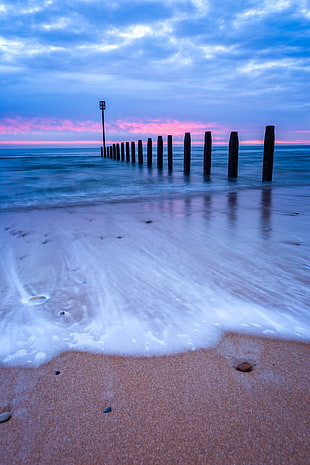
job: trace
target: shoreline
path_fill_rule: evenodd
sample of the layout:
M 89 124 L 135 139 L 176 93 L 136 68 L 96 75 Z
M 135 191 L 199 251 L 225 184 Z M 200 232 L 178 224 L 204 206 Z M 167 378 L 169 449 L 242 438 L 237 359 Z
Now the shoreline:
M 84 350 L 133 355 L 175 353 L 212 346 L 224 331 L 231 331 L 297 340 L 310 340 L 310 327 L 308 313 L 309 291 L 308 237 L 306 233 L 309 219 L 307 206 L 303 203 L 296 212 L 294 201 L 284 205 L 273 197 L 249 196 L 248 192 L 236 196 L 202 197 L 196 202 L 174 202 L 131 205 L 129 209 L 123 205 L 88 208 L 35 211 L 1 215 L 3 223 L 0 245 L 3 259 L 0 274 L 3 315 L 0 324 L 3 342 L 0 348 L 0 360 L 11 365 L 28 363 L 36 366 L 63 350 Z M 32 300 L 41 296 L 43 305 L 31 305 Z
M 168 464 L 257 465 L 264 464 L 307 465 L 310 452 L 310 356 L 310 344 L 279 339 L 269 339 L 255 336 L 226 333 L 213 349 L 205 349 L 172 355 L 152 357 L 127 357 L 77 352 L 65 352 L 37 368 L 10 367 L 0 366 L 0 413 L 8 409 L 12 415 L 7 422 L 0 424 L 1 465 L 14 464 L 70 465 L 103 464 L 111 465 L 129 464 Z M 235 365 L 247 360 L 254 366 L 250 373 L 237 372 Z M 110 406 L 111 411 L 104 412 Z

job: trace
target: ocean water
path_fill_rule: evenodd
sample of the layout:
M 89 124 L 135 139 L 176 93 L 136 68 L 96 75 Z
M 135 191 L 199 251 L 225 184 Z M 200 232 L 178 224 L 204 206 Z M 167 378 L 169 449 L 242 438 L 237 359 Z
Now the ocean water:
M 192 150 L 191 175 L 183 176 L 182 147 L 174 147 L 174 171 L 168 174 L 166 158 L 163 171 L 157 171 L 155 159 L 153 168 L 101 158 L 97 149 L 51 149 L 1 150 L 0 155 L 0 246 L 1 256 L 0 279 L 0 364 L 37 366 L 64 350 L 83 350 L 126 355 L 158 355 L 214 346 L 225 330 L 305 341 L 310 341 L 310 318 L 309 313 L 310 291 L 310 146 L 276 146 L 273 182 L 261 183 L 262 146 L 239 147 L 239 177 L 235 180 L 227 180 L 227 148 L 218 146 L 213 149 L 211 177 L 202 177 L 202 147 L 195 146 Z
M 137 164 L 109 160 L 99 157 L 99 149 L 0 149 L 1 186 L 0 199 L 0 210 L 34 208 L 59 207 L 114 202 L 135 201 L 207 192 L 223 192 L 239 190 L 245 188 L 261 188 L 261 178 L 263 146 L 241 146 L 239 156 L 239 175 L 237 181 L 227 181 L 227 147 L 217 145 L 213 148 L 211 178 L 205 179 L 202 175 L 203 146 L 192 147 L 191 175 L 183 176 L 183 148 L 177 145 L 174 149 L 174 168 L 172 174 L 168 172 L 166 156 L 163 171 L 157 171 L 155 148 L 153 148 L 153 168 L 141 167 Z M 275 157 L 273 186 L 309 186 L 310 146 L 281 146 L 276 149 Z

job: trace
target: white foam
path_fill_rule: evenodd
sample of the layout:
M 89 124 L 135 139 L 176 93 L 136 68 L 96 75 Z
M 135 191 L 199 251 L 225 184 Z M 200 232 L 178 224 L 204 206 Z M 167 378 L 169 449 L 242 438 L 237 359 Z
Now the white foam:
M 0 271 L 1 292 L 0 359 L 3 364 L 36 366 L 65 350 L 84 350 L 127 355 L 151 355 L 172 353 L 213 346 L 225 330 L 310 341 L 310 323 L 308 315 L 309 289 L 309 272 L 304 265 L 310 250 L 307 235 L 309 223 L 309 212 L 299 204 L 300 215 L 292 217 L 275 208 L 268 220 L 268 229 L 257 198 L 248 193 L 239 195 L 240 206 L 234 209 L 234 217 L 225 197 L 214 196 L 206 214 L 204 199 L 195 198 L 190 206 L 181 200 L 143 205 L 119 205 L 77 209 L 75 215 L 63 210 L 2 214 L 0 219 L 5 226 L 28 232 L 25 236 L 10 235 L 8 230 L 1 237 L 2 267 Z M 39 297 L 36 305 L 30 305 L 32 297 Z M 50 240 L 43 244 L 41 239 L 47 235 Z M 303 245 L 298 247 L 289 243 L 295 241 Z M 144 223 L 151 218 L 152 223 Z

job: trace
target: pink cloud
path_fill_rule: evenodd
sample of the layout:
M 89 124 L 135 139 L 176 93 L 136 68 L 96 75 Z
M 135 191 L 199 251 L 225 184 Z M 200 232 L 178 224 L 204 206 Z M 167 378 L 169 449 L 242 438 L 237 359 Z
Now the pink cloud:
M 214 133 L 222 133 L 224 128 L 219 128 L 217 124 L 213 123 L 208 123 L 188 121 L 170 120 L 158 120 L 135 121 L 119 120 L 107 125 L 108 130 L 112 133 L 127 132 L 132 134 L 153 135 L 171 134 L 175 136 L 184 135 L 186 131 L 194 135 L 200 135 L 204 133 L 204 131 L 212 129 Z
M 30 140 L 15 140 L 1 141 L 0 139 L 0 146 L 32 146 L 47 145 L 51 146 L 55 145 L 60 146 L 68 145 L 72 146 L 79 145 L 99 145 L 103 143 L 99 140 L 34 140 L 36 141 Z
M 172 120 L 156 120 L 136 121 L 120 120 L 113 122 L 106 122 L 106 131 L 112 134 L 124 133 L 146 135 L 150 135 L 171 134 L 175 136 L 184 135 L 185 132 L 190 132 L 194 135 L 203 134 L 204 131 L 210 129 L 219 134 L 224 132 L 224 128 L 219 128 L 217 124 L 207 124 L 199 122 Z M 42 118 L 38 117 L 28 118 L 16 117 L 18 118 L 5 118 L 0 121 L 0 134 L 25 134 L 30 133 L 35 134 L 47 132 L 77 132 L 100 133 L 102 129 L 101 122 L 97 122 L 89 120 L 84 121 L 60 120 L 49 118 Z
M 8 140 L 0 142 L 1 146 L 10 145 L 70 145 L 74 146 L 81 145 L 101 145 L 101 119 L 99 113 L 97 121 L 88 120 L 80 121 L 75 121 L 68 119 L 62 119 L 37 117 L 27 118 L 21 117 L 0 119 L 0 134 Z M 204 132 L 209 129 L 212 133 L 213 144 L 224 144 L 228 143 L 231 128 L 225 127 L 217 123 L 206 123 L 199 121 L 182 121 L 174 119 L 167 119 L 163 120 L 157 119 L 135 120 L 135 121 L 120 119 L 106 122 L 106 130 L 107 144 L 126 140 L 145 139 L 149 137 L 166 136 L 171 133 L 175 144 L 182 144 L 185 132 L 191 132 L 193 144 L 203 143 Z M 280 144 L 310 144 L 310 140 L 305 138 L 310 134 L 310 130 L 290 130 L 285 137 L 292 140 L 276 140 Z M 239 128 L 240 145 L 261 144 L 263 141 L 253 137 L 248 128 Z M 79 140 L 74 140 L 78 133 Z
M 18 117 L 16 118 L 5 118 L 0 121 L 0 134 L 24 134 L 28 133 L 55 132 L 101 132 L 101 124 L 93 121 L 80 121 L 74 122 L 70 120 L 60 120 L 48 118 L 39 118 L 41 117 L 27 118 Z

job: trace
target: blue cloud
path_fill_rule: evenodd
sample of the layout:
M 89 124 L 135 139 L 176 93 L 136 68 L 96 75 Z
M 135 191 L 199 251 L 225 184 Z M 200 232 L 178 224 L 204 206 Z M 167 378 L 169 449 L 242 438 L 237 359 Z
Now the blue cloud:
M 0 115 L 14 114 L 70 117 L 79 114 L 84 119 L 97 117 L 97 100 L 103 98 L 109 100 L 110 117 L 129 116 L 160 116 L 180 118 L 186 114 L 192 117 L 217 119 L 222 122 L 233 120 L 246 126 L 250 116 L 255 120 L 281 121 L 285 118 L 301 123 L 298 111 L 303 115 L 303 126 L 310 124 L 306 103 L 309 99 L 309 79 L 310 61 L 309 33 L 310 12 L 306 2 L 291 0 L 258 1 L 224 0 L 220 3 L 215 0 L 115 1 L 104 2 L 97 0 L 5 0 L 0 5 L 0 86 L 5 97 L 0 104 Z

